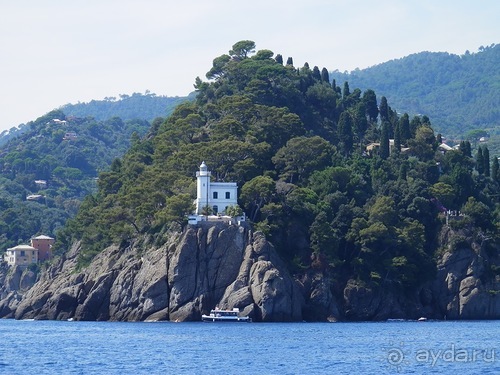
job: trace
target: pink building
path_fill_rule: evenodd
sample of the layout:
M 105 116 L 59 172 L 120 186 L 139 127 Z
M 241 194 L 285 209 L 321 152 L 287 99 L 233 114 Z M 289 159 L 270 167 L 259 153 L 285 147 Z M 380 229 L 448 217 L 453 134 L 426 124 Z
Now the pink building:
M 38 249 L 38 261 L 41 262 L 48 260 L 52 257 L 52 247 L 55 241 L 54 238 L 48 237 L 50 236 L 41 235 L 31 239 L 31 246 L 36 249 Z

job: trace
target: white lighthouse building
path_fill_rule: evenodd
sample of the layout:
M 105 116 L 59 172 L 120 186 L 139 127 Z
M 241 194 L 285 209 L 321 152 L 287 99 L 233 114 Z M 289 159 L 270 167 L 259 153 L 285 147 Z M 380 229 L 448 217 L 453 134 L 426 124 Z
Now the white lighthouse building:
M 227 207 L 237 205 L 237 184 L 234 182 L 210 182 L 211 174 L 205 162 L 202 162 L 199 168 L 199 172 L 196 173 L 197 181 L 196 215 L 201 215 L 205 207 L 207 206 L 211 208 L 214 215 L 221 213 L 225 213 Z

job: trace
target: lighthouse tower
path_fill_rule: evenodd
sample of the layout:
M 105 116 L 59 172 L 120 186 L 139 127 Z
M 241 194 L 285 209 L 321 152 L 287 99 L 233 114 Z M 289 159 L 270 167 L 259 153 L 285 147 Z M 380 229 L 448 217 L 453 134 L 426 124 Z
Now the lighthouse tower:
M 224 215 L 228 206 L 237 206 L 237 184 L 234 182 L 211 182 L 211 173 L 204 161 L 202 162 L 196 175 L 197 179 L 196 215 L 202 216 L 202 212 L 205 207 L 210 207 L 210 211 L 215 215 Z
M 211 172 L 209 171 L 207 166 L 204 161 L 203 161 L 199 168 L 199 172 L 196 173 L 197 181 L 197 191 L 196 210 L 196 214 L 201 215 L 203 208 L 209 205 L 210 183 Z

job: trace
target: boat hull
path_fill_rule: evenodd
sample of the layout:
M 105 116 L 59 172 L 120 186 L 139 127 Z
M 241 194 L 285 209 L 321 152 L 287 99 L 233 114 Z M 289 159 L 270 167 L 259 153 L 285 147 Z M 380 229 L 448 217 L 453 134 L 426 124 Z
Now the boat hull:
M 206 315 L 202 315 L 202 321 L 205 322 L 213 322 L 236 323 L 247 322 L 247 323 L 252 321 L 252 319 L 248 317 L 222 317 L 224 316 L 219 317 Z

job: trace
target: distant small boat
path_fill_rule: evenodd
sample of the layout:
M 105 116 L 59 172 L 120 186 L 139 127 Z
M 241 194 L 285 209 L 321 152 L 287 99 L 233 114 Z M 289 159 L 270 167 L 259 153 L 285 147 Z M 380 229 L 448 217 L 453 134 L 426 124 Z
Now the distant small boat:
M 426 322 L 428 319 L 425 317 L 421 317 L 416 320 L 419 322 Z
M 202 314 L 202 321 L 205 322 L 251 322 L 252 320 L 249 316 L 240 316 L 238 307 L 231 310 L 225 310 L 217 308 L 211 310 L 209 315 Z

